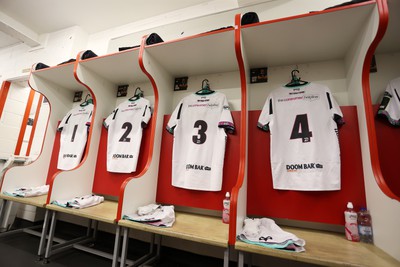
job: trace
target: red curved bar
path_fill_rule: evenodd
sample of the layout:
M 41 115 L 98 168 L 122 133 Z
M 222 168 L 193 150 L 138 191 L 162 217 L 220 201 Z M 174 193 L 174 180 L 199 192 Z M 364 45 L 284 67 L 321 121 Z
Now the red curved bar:
M 373 172 L 377 183 L 381 190 L 389 197 L 400 201 L 400 196 L 395 195 L 391 189 L 388 186 L 383 176 L 379 159 L 377 140 L 375 129 L 375 124 L 373 112 L 373 106 L 371 101 L 369 75 L 370 63 L 372 59 L 374 53 L 378 45 L 382 39 L 386 31 L 388 24 L 389 17 L 389 13 L 387 4 L 386 0 L 377 0 L 377 3 L 379 15 L 379 23 L 377 33 L 368 50 L 363 64 L 362 75 L 362 84 L 363 92 L 364 104 L 366 115 L 367 128 L 369 140 L 370 154 L 371 163 Z
M 237 14 L 235 17 L 235 51 L 240 73 L 241 89 L 241 114 L 240 143 L 240 150 L 239 163 L 238 178 L 236 184 L 233 188 L 231 194 L 230 212 L 229 235 L 228 244 L 234 245 L 236 239 L 237 213 L 237 200 L 240 188 L 242 187 L 245 175 L 246 168 L 247 138 L 247 91 L 246 72 L 243 59 L 241 44 L 241 14 Z

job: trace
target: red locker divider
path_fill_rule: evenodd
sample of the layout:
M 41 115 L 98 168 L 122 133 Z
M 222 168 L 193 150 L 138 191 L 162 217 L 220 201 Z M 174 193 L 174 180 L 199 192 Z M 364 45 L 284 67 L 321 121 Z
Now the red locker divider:
M 346 123 L 339 129 L 339 138 L 341 154 L 341 190 L 337 191 L 327 191 L 313 192 L 281 190 L 274 190 L 272 187 L 272 179 L 270 161 L 270 136 L 268 132 L 265 132 L 257 128 L 257 123 L 261 110 L 249 111 L 249 148 L 248 163 L 247 212 L 249 216 L 262 216 L 272 218 L 278 218 L 340 225 L 344 225 L 344 218 L 343 213 L 348 201 L 352 201 L 356 209 L 366 205 L 366 200 L 364 183 L 360 141 L 358 124 L 357 111 L 355 106 L 345 106 L 341 108 Z
M 158 178 L 157 193 L 156 199 L 157 203 L 173 204 L 179 206 L 199 208 L 213 210 L 222 210 L 222 201 L 226 192 L 231 191 L 236 182 L 238 176 L 239 158 L 239 130 L 241 125 L 240 120 L 240 111 L 232 111 L 232 115 L 234 122 L 236 128 L 234 134 L 228 134 L 226 147 L 223 174 L 222 191 L 214 192 L 191 190 L 173 187 L 171 182 L 172 162 L 173 135 L 164 130 L 163 130 L 162 137 Z M 167 123 L 171 115 L 165 115 L 164 118 L 163 129 L 166 129 Z
M 396 127 L 391 125 L 387 119 L 383 117 L 377 117 L 375 120 L 376 136 L 378 148 L 379 161 L 381 170 L 386 183 L 392 192 L 398 196 L 400 196 L 400 179 L 398 179 L 399 174 L 398 169 L 398 163 L 400 144 L 400 127 Z M 376 115 L 379 105 L 374 105 L 373 110 Z
M 150 131 L 153 122 L 153 118 L 151 118 L 147 126 L 143 131 L 142 139 L 136 171 L 132 173 L 116 173 L 108 172 L 106 168 L 107 150 L 107 140 L 108 132 L 106 128 L 102 127 L 100 140 L 95 173 L 93 187 L 93 193 L 105 195 L 118 197 L 120 188 L 123 182 L 129 177 L 133 177 L 141 172 L 145 167 L 148 159 L 150 142 Z

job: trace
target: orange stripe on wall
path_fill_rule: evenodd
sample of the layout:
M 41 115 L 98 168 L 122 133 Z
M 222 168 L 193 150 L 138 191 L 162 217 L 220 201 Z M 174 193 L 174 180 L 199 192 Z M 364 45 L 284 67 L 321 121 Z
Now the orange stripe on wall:
M 35 91 L 33 90 L 31 90 L 29 96 L 25 111 L 25 113 L 22 121 L 19 135 L 17 143 L 15 150 L 14 155 L 20 155 L 20 153 L 26 129 L 29 116 L 33 101 L 35 93 Z
M 0 118 L 1 118 L 5 104 L 8 94 L 9 89 L 11 84 L 9 81 L 4 81 L 2 84 L 0 92 Z
M 27 149 L 26 156 L 29 156 L 30 154 L 31 149 L 35 132 L 39 116 L 41 107 L 43 100 L 43 95 L 40 95 L 37 106 L 34 118 L 34 122 L 32 128 L 29 140 Z

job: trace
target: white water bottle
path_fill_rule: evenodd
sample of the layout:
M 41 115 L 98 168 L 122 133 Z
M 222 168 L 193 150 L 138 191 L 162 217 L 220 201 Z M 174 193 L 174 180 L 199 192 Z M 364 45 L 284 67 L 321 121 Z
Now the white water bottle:
M 344 213 L 345 219 L 345 234 L 347 239 L 351 241 L 358 242 L 359 242 L 360 238 L 359 237 L 357 221 L 357 213 L 354 211 L 352 202 L 348 202 L 347 207 L 347 208 Z
M 227 192 L 224 199 L 223 200 L 223 206 L 222 219 L 223 223 L 229 223 L 230 215 L 230 194 L 231 193 Z

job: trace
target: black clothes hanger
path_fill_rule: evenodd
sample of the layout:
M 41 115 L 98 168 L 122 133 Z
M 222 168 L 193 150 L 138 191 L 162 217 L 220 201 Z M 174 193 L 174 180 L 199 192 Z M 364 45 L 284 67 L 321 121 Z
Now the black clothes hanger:
M 291 76 L 292 78 L 290 82 L 285 85 L 287 87 L 294 87 L 308 84 L 309 82 L 301 80 L 301 78 L 296 76 L 295 72 L 299 73 L 300 72 L 296 69 L 295 69 L 291 71 Z
M 210 89 L 209 83 L 208 79 L 204 79 L 202 82 L 202 89 L 196 92 L 197 95 L 205 95 L 209 94 L 214 93 L 214 91 Z
M 134 97 L 133 95 L 130 99 L 129 97 L 129 101 L 134 101 L 144 96 L 144 92 L 142 91 L 140 87 L 137 87 L 135 90 Z
M 90 104 L 93 104 L 93 99 L 92 99 L 90 94 L 87 94 L 85 98 L 85 99 L 86 100 L 79 105 L 83 107 L 88 105 Z

